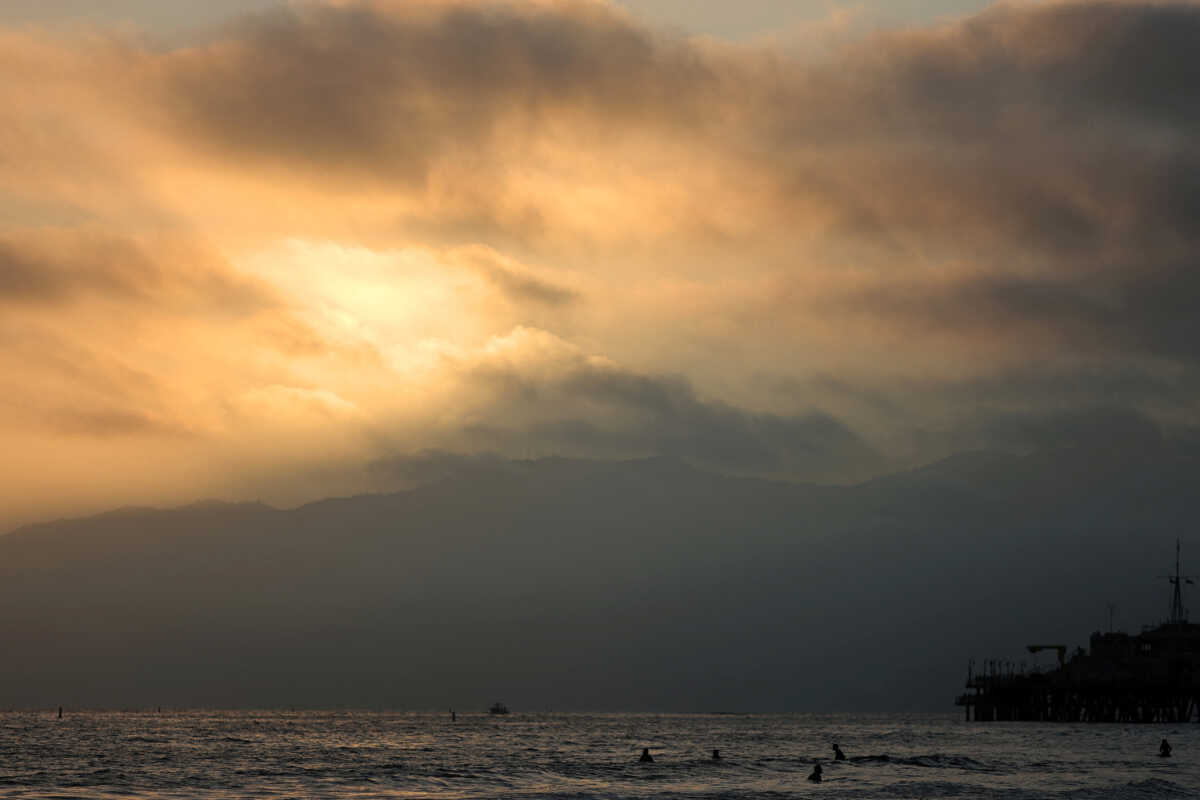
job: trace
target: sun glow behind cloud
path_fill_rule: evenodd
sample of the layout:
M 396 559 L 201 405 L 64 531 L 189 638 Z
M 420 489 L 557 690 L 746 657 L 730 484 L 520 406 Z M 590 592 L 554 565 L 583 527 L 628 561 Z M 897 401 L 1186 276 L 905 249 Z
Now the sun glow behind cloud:
M 1068 3 L 999 6 L 972 18 L 922 29 L 850 36 L 842 25 L 810 53 L 768 39 L 732 44 L 655 30 L 603 2 L 305 2 L 236 21 L 179 47 L 122 32 L 0 31 L 0 154 L 0 389 L 3 437 L 22 457 L 5 465 L 0 522 L 129 502 L 165 502 L 209 494 L 287 501 L 393 485 L 373 464 L 424 449 L 613 457 L 671 453 L 725 469 L 818 480 L 850 480 L 973 446 L 1025 447 L 1079 437 L 1087 419 L 1188 431 L 1197 423 L 1195 164 L 1197 74 L 1188 56 L 1200 15 L 1194 4 Z

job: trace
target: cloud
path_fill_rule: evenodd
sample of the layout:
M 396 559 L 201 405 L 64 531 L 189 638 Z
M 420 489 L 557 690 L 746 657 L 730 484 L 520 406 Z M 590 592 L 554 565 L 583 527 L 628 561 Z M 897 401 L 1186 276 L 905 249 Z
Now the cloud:
M 246 315 L 279 304 L 267 286 L 234 272 L 219 256 L 192 242 L 175 237 L 127 237 L 104 232 L 63 229 L 26 229 L 0 234 L 0 303 L 38 306 L 63 304 L 98 298 L 134 306 L 172 307 L 175 312 L 186 314 Z
M 580 299 L 577 292 L 536 276 L 514 261 L 490 248 L 475 246 L 458 249 L 453 255 L 477 271 L 505 295 L 518 304 L 529 303 L 551 307 L 566 306 Z
M 0 96 L 11 122 L 0 127 L 0 390 L 11 427 L 32 425 L 46 441 L 144 439 L 138 419 L 193 432 L 205 464 L 229 463 L 228 474 L 271 474 L 283 486 L 295 464 L 360 464 L 397 452 L 545 452 L 620 457 L 667 453 L 728 469 L 834 480 L 937 457 L 962 444 L 1025 446 L 1093 435 L 1141 418 L 1172 433 L 1199 423 L 1196 307 L 1200 307 L 1200 82 L 1191 43 L 1200 40 L 1200 5 L 1125 1 L 1001 4 L 959 22 L 857 36 L 797 56 L 767 39 L 730 45 L 651 29 L 605 2 L 408 1 L 292 3 L 171 44 L 110 32 L 0 32 Z M 1088 410 L 1116 410 L 1108 422 L 1073 427 L 1062 420 Z
M 699 396 L 689 380 L 677 375 L 643 373 L 591 355 L 543 331 L 518 329 L 475 354 L 449 361 L 451 393 L 458 408 L 453 416 L 443 418 L 442 442 L 450 449 L 471 447 L 518 456 L 528 453 L 621 458 L 661 455 L 677 456 L 716 468 L 818 479 L 863 475 L 878 467 L 880 456 L 845 423 L 815 408 L 791 415 L 757 411 Z
M 562 435 L 595 444 L 607 435 L 624 441 L 626 447 L 650 448 L 654 453 L 685 456 L 723 468 L 761 472 L 818 475 L 868 469 L 877 466 L 877 455 L 850 429 L 829 414 L 816 411 L 790 416 L 749 411 L 727 404 L 699 399 L 688 381 L 678 377 L 640 375 L 617 367 L 597 366 L 575 372 L 563 380 L 562 392 L 591 406 L 611 409 L 632 418 L 628 429 L 606 432 L 594 425 L 559 428 Z
M 1000 6 L 956 24 L 873 36 L 812 63 L 766 45 L 724 46 L 652 31 L 603 3 L 450 2 L 298 4 L 242 19 L 195 47 L 152 49 L 138 43 L 82 44 L 119 92 L 120 106 L 100 113 L 159 141 L 145 148 L 150 160 L 191 159 L 242 175 L 262 175 L 334 207 L 347 195 L 379 201 L 383 215 L 417 236 L 484 238 L 514 246 L 660 236 L 659 261 L 673 248 L 718 245 L 707 257 L 724 264 L 728 249 L 774 252 L 800 240 L 804 263 L 821 268 L 854 265 L 911 273 L 927 269 L 1093 273 L 1193 245 L 1197 153 L 1192 145 L 1194 69 L 1186 52 L 1200 12 L 1191 4 L 1100 3 Z
M 409 3 L 362 2 L 341 4 L 296 4 L 262 13 L 229 28 L 223 37 L 195 48 L 170 52 L 153 59 L 151 83 L 165 100 L 157 104 L 178 135 L 205 143 L 217 153 L 268 162 L 293 161 L 326 174 L 331 170 L 406 182 L 425 181 L 432 160 L 447 157 L 477 161 L 475 150 L 492 148 L 506 123 L 533 130 L 558 123 L 557 115 L 575 110 L 583 114 L 619 115 L 628 122 L 653 123 L 665 115 L 682 122 L 703 116 L 696 102 L 702 85 L 716 78 L 696 51 L 678 40 L 656 37 L 603 3 L 435 2 Z
M 912 283 L 877 287 L 849 295 L 838 308 L 843 313 L 859 312 L 878 319 L 889 320 L 911 329 L 955 331 L 979 341 L 993 337 L 998 330 L 1025 342 L 1038 342 L 1082 354 L 1140 354 L 1195 362 L 1199 354 L 1200 328 L 1190 306 L 1200 296 L 1200 264 L 1185 263 L 1130 268 L 1123 274 L 1071 279 L 1050 275 L 1038 277 L 1007 277 L 989 276 L 945 282 Z
M 105 237 L 74 237 L 74 242 L 63 242 L 60 237 L 47 237 L 39 233 L 32 237 L 9 236 L 0 241 L 0 298 L 13 303 L 52 303 L 69 301 L 83 294 L 106 295 L 128 299 L 143 299 L 158 281 L 159 275 L 141 252 L 129 242 Z
M 68 436 L 110 437 L 178 435 L 186 435 L 188 432 L 171 423 L 156 419 L 142 412 L 116 409 L 102 410 L 75 410 L 63 409 L 50 414 L 47 421 L 55 431 Z

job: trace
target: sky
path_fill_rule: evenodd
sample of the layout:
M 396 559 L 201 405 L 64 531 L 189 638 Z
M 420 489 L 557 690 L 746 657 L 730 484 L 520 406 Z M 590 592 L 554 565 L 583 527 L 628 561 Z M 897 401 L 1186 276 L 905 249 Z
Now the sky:
M 1198 417 L 1200 122 L 1200 6 L 1185 2 L 873 3 L 707 3 L 587 0 L 346 0 L 289 3 L 211 2 L 203 13 L 146 1 L 15 3 L 0 11 L 0 435 L 0 526 L 130 504 L 173 504 L 208 496 L 289 504 L 332 495 L 397 488 L 389 462 L 428 453 L 609 458 L 672 455 L 718 470 L 806 481 L 853 482 L 978 448 L 1016 451 L 1153 436 L 1195 436 Z
M 910 24 L 953 17 L 980 10 L 988 4 L 985 0 L 871 0 L 843 3 L 826 0 L 668 0 L 617 0 L 612 4 L 633 14 L 644 24 L 688 34 L 730 39 L 786 37 L 792 32 L 832 18 L 853 16 L 876 25 Z M 265 11 L 286 4 L 280 0 L 211 0 L 205 3 L 165 3 L 160 0 L 7 0 L 0 10 L 0 21 L 12 24 L 59 25 L 118 25 L 160 33 L 182 33 L 195 28 L 212 27 L 239 15 Z

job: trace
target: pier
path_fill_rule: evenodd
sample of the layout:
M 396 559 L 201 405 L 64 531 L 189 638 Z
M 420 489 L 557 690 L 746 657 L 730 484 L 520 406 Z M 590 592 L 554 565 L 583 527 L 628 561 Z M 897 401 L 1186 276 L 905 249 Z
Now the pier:
M 1180 572 L 1178 540 L 1175 574 L 1166 576 L 1174 588 L 1169 620 L 1135 635 L 1122 632 L 1092 633 L 1088 651 L 1079 648 L 1067 659 L 1064 645 L 1028 645 L 1030 653 L 1053 648 L 1058 652 L 1058 668 L 1050 670 L 1024 669 L 1007 662 L 988 661 L 977 671 L 973 662 L 968 669 L 966 692 L 956 699 L 956 705 L 964 707 L 967 720 L 983 722 L 1006 721 L 1158 723 L 1200 722 L 1200 625 L 1189 623 L 1181 588 L 1193 580 Z

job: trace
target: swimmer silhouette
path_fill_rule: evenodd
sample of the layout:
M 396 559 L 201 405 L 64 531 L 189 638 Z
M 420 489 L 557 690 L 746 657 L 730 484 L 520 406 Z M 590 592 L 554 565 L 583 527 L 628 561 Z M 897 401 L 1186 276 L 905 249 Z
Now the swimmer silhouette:
M 819 760 L 815 761 L 813 771 L 808 776 L 808 780 L 812 782 L 822 782 L 822 768 Z
M 711 760 L 722 760 L 718 749 L 713 749 Z
M 1172 752 L 1172 747 L 1164 737 L 1161 742 L 1158 753 L 1159 757 L 1170 757 Z
M 842 751 L 839 745 L 835 743 L 836 744 L 831 745 L 835 755 L 835 761 L 839 761 L 846 760 L 846 756 Z
M 653 763 L 654 760 L 650 753 L 648 748 L 643 748 L 643 753 L 639 759 L 639 763 Z

